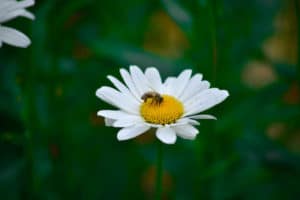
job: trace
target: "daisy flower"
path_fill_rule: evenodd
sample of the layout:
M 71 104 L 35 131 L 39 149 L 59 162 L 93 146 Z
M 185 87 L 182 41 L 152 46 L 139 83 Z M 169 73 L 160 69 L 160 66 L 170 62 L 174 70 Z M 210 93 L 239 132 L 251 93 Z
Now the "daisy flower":
M 149 67 L 144 72 L 136 66 L 130 66 L 129 71 L 120 68 L 120 73 L 124 82 L 123 83 L 113 76 L 107 76 L 116 89 L 106 86 L 99 88 L 96 92 L 96 96 L 109 104 L 115 106 L 118 110 L 101 110 L 96 114 L 105 118 L 106 125 L 114 127 L 121 128 L 117 135 L 118 140 L 127 140 L 143 134 L 151 128 L 156 129 L 156 137 L 162 142 L 168 144 L 174 144 L 178 136 L 185 139 L 194 140 L 199 131 L 194 127 L 200 123 L 195 120 L 204 119 L 216 119 L 214 116 L 200 113 L 224 101 L 229 95 L 228 91 L 215 88 L 210 88 L 210 83 L 202 79 L 202 74 L 196 74 L 192 77 L 192 70 L 185 70 L 176 77 L 169 77 L 163 82 L 157 69 L 153 67 Z
M 21 1 L 11 0 L 0 0 L 0 48 L 2 45 L 2 43 L 6 43 L 13 46 L 20 47 L 28 47 L 31 43 L 29 38 L 25 35 L 19 31 L 13 28 L 5 27 L 7 26 L 2 26 L 2 23 L 6 22 L 19 16 L 25 17 L 33 20 L 34 19 L 34 15 L 26 10 L 25 8 L 29 7 L 33 5 L 34 5 L 34 0 L 25 0 Z

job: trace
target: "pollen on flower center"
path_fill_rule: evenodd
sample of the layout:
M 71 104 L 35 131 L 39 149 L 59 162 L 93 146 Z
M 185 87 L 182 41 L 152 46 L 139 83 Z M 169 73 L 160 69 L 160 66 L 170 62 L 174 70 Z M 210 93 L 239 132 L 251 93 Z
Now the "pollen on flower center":
M 147 122 L 155 124 L 163 124 L 161 125 L 175 123 L 182 115 L 184 111 L 183 104 L 175 98 L 172 96 L 166 95 L 162 95 L 162 101 L 160 102 L 155 102 L 155 97 L 149 97 L 142 103 L 140 107 L 140 111 L 141 115 L 145 120 Z

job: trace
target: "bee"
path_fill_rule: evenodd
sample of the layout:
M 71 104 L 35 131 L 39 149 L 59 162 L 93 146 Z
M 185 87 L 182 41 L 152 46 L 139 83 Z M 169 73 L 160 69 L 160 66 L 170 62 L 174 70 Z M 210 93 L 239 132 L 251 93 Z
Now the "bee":
M 142 95 L 141 99 L 145 101 L 143 102 L 146 102 L 148 98 L 153 100 L 152 101 L 152 102 L 150 103 L 161 104 L 163 100 L 163 98 L 159 93 L 152 91 L 149 92 L 146 92 L 146 93 Z

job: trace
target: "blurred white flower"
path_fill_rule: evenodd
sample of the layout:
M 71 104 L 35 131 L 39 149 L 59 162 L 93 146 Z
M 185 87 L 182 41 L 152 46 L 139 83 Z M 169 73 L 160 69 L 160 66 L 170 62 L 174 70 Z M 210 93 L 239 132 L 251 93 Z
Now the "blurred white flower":
M 163 83 L 157 69 L 153 67 L 147 68 L 144 73 L 136 66 L 130 66 L 129 72 L 122 68 L 120 72 L 125 84 L 121 83 L 119 80 L 112 76 L 107 77 L 118 90 L 111 87 L 103 86 L 96 91 L 96 95 L 104 101 L 118 108 L 120 110 L 101 110 L 96 114 L 105 118 L 106 125 L 121 128 L 117 136 L 118 140 L 127 140 L 135 137 L 145 132 L 151 128 L 155 128 L 157 138 L 164 143 L 169 144 L 175 144 L 177 136 L 187 139 L 194 139 L 199 132 L 194 126 L 199 124 L 198 119 L 216 119 L 213 115 L 198 114 L 224 101 L 229 95 L 228 91 L 215 88 L 210 88 L 210 83 L 202 79 L 202 74 L 196 74 L 192 77 L 192 70 L 185 70 L 177 77 L 169 77 Z
M 26 10 L 25 8 L 32 6 L 35 3 L 34 0 L 25 0 L 21 1 L 11 0 L 0 0 L 0 48 L 2 45 L 2 43 L 6 43 L 10 45 L 18 47 L 22 47 L 24 48 L 29 46 L 31 42 L 29 38 L 25 35 L 19 31 L 13 28 L 2 26 L 2 23 L 6 22 L 15 18 L 19 16 L 25 17 L 33 20 L 34 19 L 34 15 Z

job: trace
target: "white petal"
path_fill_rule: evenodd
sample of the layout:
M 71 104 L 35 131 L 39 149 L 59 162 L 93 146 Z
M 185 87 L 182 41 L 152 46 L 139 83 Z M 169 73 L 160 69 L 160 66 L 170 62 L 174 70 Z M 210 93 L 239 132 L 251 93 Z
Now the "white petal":
M 98 111 L 97 115 L 100 116 L 107 118 L 116 119 L 114 120 L 119 119 L 120 119 L 132 116 L 136 116 L 120 110 L 102 110 Z
M 1 13 L 6 11 L 10 11 L 20 9 L 22 9 L 26 7 L 30 7 L 29 6 L 34 4 L 34 1 L 32 0 L 27 0 L 19 1 L 19 2 L 15 0 L 1 0 L 0 9 L 2 11 Z
M 99 91 L 98 92 L 99 88 L 96 92 L 96 96 L 109 104 L 114 105 L 112 106 L 118 107 L 112 102 L 110 102 L 112 101 L 105 96 Z
M 191 125 L 181 125 L 183 126 L 178 126 L 172 127 L 178 136 L 179 136 L 185 139 L 189 139 L 191 140 L 195 139 L 196 135 L 199 133 L 198 129 L 197 129 Z
M 129 113 L 136 114 L 140 113 L 139 112 L 139 105 L 129 99 L 131 98 L 127 95 L 123 94 L 114 89 L 113 88 L 104 86 L 104 87 L 99 88 L 96 92 L 96 95 L 104 101 L 117 107 Z
M 17 3 L 19 4 L 15 7 L 20 8 L 24 8 L 29 7 L 33 5 L 34 5 L 35 1 L 33 0 L 24 0 Z
M 125 118 L 120 119 L 115 121 L 113 125 L 115 127 L 125 127 L 132 126 L 134 125 L 143 123 L 144 121 L 141 117 L 137 116 L 130 115 L 132 116 L 129 116 Z
M 172 83 L 172 81 L 176 80 L 176 77 L 169 77 L 165 80 L 164 85 L 168 86 L 166 85 L 168 85 Z
M 173 128 L 173 126 L 184 125 L 190 124 L 193 125 L 200 125 L 200 122 L 197 121 L 193 119 L 188 118 L 190 117 L 185 117 L 183 118 L 182 118 L 178 120 L 177 121 L 176 123 L 171 125 Z
M 147 68 L 145 72 L 145 76 L 147 77 L 149 83 L 150 83 L 153 88 L 153 90 L 158 92 L 161 93 L 162 91 L 161 92 L 162 86 L 162 81 L 159 73 L 157 69 L 153 67 L 149 67 L 151 68 Z
M 199 93 L 204 90 L 209 88 L 210 87 L 210 83 L 207 81 L 202 81 L 202 74 L 195 74 L 190 80 L 187 86 L 186 85 L 186 89 L 179 98 L 182 102 L 183 102 L 191 98 Z
M 147 79 L 141 70 L 141 69 L 136 66 L 132 65 L 131 67 L 130 65 L 130 72 L 132 79 L 133 83 L 134 83 L 137 89 L 139 96 L 141 96 L 145 93 L 151 90 L 151 87 L 150 89 L 148 81 Z
M 197 121 L 193 119 L 190 119 L 189 117 L 186 117 L 182 118 L 176 121 L 177 122 L 169 125 L 171 127 L 185 125 L 189 124 L 194 125 L 200 125 L 200 122 Z
M 201 112 L 210 108 L 220 103 L 226 99 L 229 95 L 228 91 L 224 90 L 220 90 L 216 88 L 211 88 L 203 91 L 186 102 L 184 102 L 184 105 L 186 113 L 182 116 L 186 116 L 195 114 Z
M 198 115 L 188 116 L 189 118 L 194 119 L 211 119 L 216 120 L 217 118 L 215 116 L 211 115 L 203 114 Z
M 22 16 L 33 20 L 34 19 L 34 15 L 33 14 L 29 12 L 24 9 L 17 9 L 19 10 L 15 10 L 11 12 L 8 12 L 6 15 L 2 16 L 0 21 L 3 22 L 5 22 L 15 18 L 19 16 Z
M 113 101 L 112 102 L 110 97 L 109 99 L 106 94 L 105 96 L 105 94 L 103 90 L 104 90 L 104 88 L 106 89 L 107 87 L 106 86 L 104 87 L 102 87 L 96 90 L 96 96 L 109 104 L 110 104 L 117 107 Z M 112 87 L 111 89 L 113 89 Z
M 4 12 L 6 15 L 6 13 L 8 9 L 8 8 L 12 6 L 14 2 L 12 1 L 7 0 L 5 1 L 2 0 L 0 4 L 0 12 L 1 10 L 0 14 L 0 18 Z
M 129 91 L 127 87 L 121 82 L 116 78 L 110 75 L 107 76 L 107 77 L 120 92 L 124 93 L 128 93 Z
M 0 4 L 0 12 L 1 10 L 0 14 L 0 18 L 2 14 L 3 13 L 8 10 L 8 8 L 12 6 L 14 2 L 8 0 L 4 1 L 2 0 Z
M 172 126 L 176 126 L 181 125 L 188 124 L 190 119 L 188 118 L 181 118 L 177 120 L 176 123 L 169 125 Z
M 161 127 L 163 128 L 158 128 L 156 132 L 156 135 L 158 139 L 164 143 L 169 144 L 174 144 L 176 141 L 176 135 L 173 129 L 169 127 Z
M 105 125 L 108 126 L 112 126 L 115 121 L 114 119 L 104 118 Z
M 16 1 L 9 1 L 1 0 L 0 9 L 0 22 L 3 22 L 3 19 L 6 18 L 5 16 L 12 12 L 23 9 L 30 6 L 34 5 L 34 0 L 30 0 Z
M 33 15 L 31 12 L 30 12 L 26 10 L 23 10 L 25 11 L 21 13 L 20 16 L 33 20 L 35 19 L 34 13 Z
M 120 92 L 125 94 L 129 97 L 132 97 L 131 100 L 136 102 L 137 103 L 141 102 L 141 101 L 140 97 L 139 99 L 136 99 L 126 86 L 117 79 L 114 77 L 109 75 L 108 77 L 107 75 L 107 77 Z
M 188 124 L 195 126 L 199 126 L 200 124 L 201 123 L 197 121 L 192 119 L 189 119 L 188 122 Z
M 192 70 L 184 70 L 178 77 L 174 83 L 173 88 L 173 96 L 178 97 L 180 96 L 186 87 L 190 79 L 192 72 Z
M 168 77 L 165 81 L 163 85 L 163 92 L 161 93 L 168 94 L 173 94 L 173 90 L 175 82 L 176 82 L 176 78 L 174 77 Z
M 18 47 L 24 47 L 24 48 L 29 46 L 31 42 L 30 43 L 30 39 L 27 36 L 20 32 L 15 29 L 7 27 L 0 26 L 0 40 L 8 44 Z
M 22 1 L 17 2 L 13 1 L 15 2 L 8 8 L 12 10 L 18 9 L 21 9 L 29 7 L 33 5 L 34 5 L 35 1 L 34 3 L 34 0 L 24 0 Z
M 134 125 L 136 126 L 127 127 L 120 130 L 117 135 L 118 140 L 122 141 L 123 140 L 127 140 L 135 137 L 142 134 L 143 133 L 150 129 L 150 127 L 149 126 L 141 125 Z
M 133 95 L 134 97 L 135 95 L 136 99 L 141 99 L 141 96 L 137 90 L 135 85 L 130 74 L 129 74 L 127 70 L 123 69 L 120 69 L 120 73 L 123 79 L 123 80 L 128 87 L 131 92 Z

